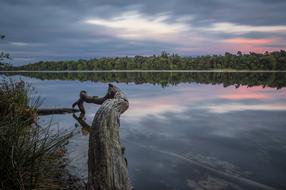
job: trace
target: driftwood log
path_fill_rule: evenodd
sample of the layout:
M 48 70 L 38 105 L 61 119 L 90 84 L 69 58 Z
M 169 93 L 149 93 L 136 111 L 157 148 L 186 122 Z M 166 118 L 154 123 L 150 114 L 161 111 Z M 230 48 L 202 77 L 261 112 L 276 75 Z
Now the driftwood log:
M 46 115 L 59 114 L 74 113 L 79 112 L 80 110 L 72 108 L 41 108 L 37 109 L 37 114 L 40 115 Z
M 90 96 L 87 95 L 86 91 L 81 91 L 79 100 L 74 103 L 72 107 L 78 106 L 81 112 L 80 117 L 73 116 L 85 127 L 89 127 L 83 120 L 85 110 L 83 104 L 84 102 L 89 103 L 99 104 L 101 105 L 94 117 L 91 128 L 89 140 L 88 163 L 88 177 L 87 190 L 129 190 L 133 189 L 128 176 L 127 161 L 124 155 L 124 149 L 121 145 L 119 137 L 120 115 L 128 109 L 129 103 L 126 97 L 118 88 L 111 84 L 109 85 L 107 93 L 104 97 Z

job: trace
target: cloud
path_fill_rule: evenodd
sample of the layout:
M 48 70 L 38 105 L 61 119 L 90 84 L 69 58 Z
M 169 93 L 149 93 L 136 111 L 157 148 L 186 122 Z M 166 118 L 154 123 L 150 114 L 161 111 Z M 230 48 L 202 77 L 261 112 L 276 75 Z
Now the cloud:
M 229 100 L 247 100 L 251 99 L 262 100 L 270 99 L 271 97 L 269 95 L 261 93 L 253 92 L 249 91 L 251 92 L 246 92 L 238 94 L 225 94 L 221 96 L 221 98 Z
M 14 46 L 27 46 L 28 44 L 24 42 L 11 42 L 10 44 Z
M 286 32 L 286 25 L 265 26 L 259 26 L 245 25 L 241 25 L 233 23 L 229 23 L 225 22 L 227 23 L 215 23 L 210 26 L 211 27 L 205 28 L 205 30 L 210 31 L 220 32 L 227 33 L 233 33 L 242 34 L 252 32 L 277 32 L 281 33 L 282 32 Z
M 272 43 L 274 41 L 271 39 L 259 39 L 243 38 L 232 38 L 230 39 L 225 39 L 224 42 L 232 43 L 243 44 L 251 44 L 255 45 L 266 44 Z
M 240 47 L 245 51 L 259 50 L 263 51 L 284 48 L 286 24 L 285 16 L 286 2 L 278 0 L 274 1 L 255 0 L 251 1 L 243 0 L 232 1 L 222 0 L 211 1 L 207 0 L 196 1 L 192 0 L 179 0 L 175 1 L 167 0 L 150 1 L 126 0 L 119 1 L 105 0 L 77 0 L 63 1 L 27 0 L 23 1 L 15 0 L 2 0 L 0 10 L 1 32 L 8 37 L 0 44 L 0 48 L 11 53 L 15 64 L 23 64 L 19 58 L 38 60 L 50 60 L 67 59 L 88 58 L 106 56 L 145 55 L 157 54 L 164 50 L 184 55 L 195 55 L 219 53 L 235 51 Z M 255 43 L 254 38 L 261 39 L 272 39 L 270 43 Z M 252 39 L 247 41 L 243 38 Z
M 173 23 L 168 23 L 167 20 L 170 16 L 167 14 L 161 14 L 157 16 L 152 17 L 143 15 L 137 11 L 132 12 L 128 12 L 113 18 L 109 19 L 104 19 L 96 18 L 84 20 L 83 22 L 89 24 L 103 26 L 116 31 L 114 35 L 120 38 L 128 39 L 143 40 L 166 40 L 166 38 L 174 36 L 186 31 L 190 29 L 186 24 L 181 22 Z
M 238 104 L 227 104 L 213 105 L 208 106 L 204 107 L 210 112 L 217 113 L 224 113 L 238 111 L 246 111 L 250 110 L 255 111 L 262 111 L 260 110 L 267 111 L 286 111 L 286 104 L 260 104 L 252 105 L 242 104 L 236 103 Z

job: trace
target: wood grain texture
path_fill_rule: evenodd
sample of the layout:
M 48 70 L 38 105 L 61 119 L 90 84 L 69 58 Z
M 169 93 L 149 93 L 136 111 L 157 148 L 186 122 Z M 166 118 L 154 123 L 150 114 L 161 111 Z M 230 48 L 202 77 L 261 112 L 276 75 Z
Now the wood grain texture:
M 82 91 L 80 94 L 80 99 L 73 105 L 79 104 L 80 109 L 85 112 L 83 106 L 83 102 L 93 103 L 101 105 L 94 117 L 91 128 L 89 140 L 88 163 L 88 177 L 87 190 L 129 190 L 133 189 L 130 180 L 128 176 L 127 161 L 124 155 L 124 148 L 121 146 L 119 134 L 120 120 L 120 115 L 128 109 L 129 103 L 127 98 L 118 88 L 111 84 L 109 86 L 107 93 L 104 97 L 87 96 L 86 92 Z

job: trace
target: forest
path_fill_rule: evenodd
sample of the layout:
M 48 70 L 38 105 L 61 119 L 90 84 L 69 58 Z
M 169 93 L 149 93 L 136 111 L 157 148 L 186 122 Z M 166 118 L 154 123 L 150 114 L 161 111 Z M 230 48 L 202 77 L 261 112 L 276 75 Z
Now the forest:
M 81 59 L 76 61 L 75 60 L 63 61 L 41 61 L 16 67 L 16 66 L 7 65 L 1 69 L 4 70 L 17 70 L 40 71 L 47 70 L 51 71 L 74 70 L 147 70 L 281 70 L 286 70 L 286 50 L 282 50 L 273 52 L 257 53 L 251 52 L 247 54 L 244 54 L 238 50 L 237 54 L 232 54 L 227 52 L 223 55 L 210 55 L 191 57 L 193 56 L 180 56 L 176 54 L 170 54 L 164 51 L 159 55 L 148 56 L 120 57 L 109 57 L 95 58 L 88 60 Z

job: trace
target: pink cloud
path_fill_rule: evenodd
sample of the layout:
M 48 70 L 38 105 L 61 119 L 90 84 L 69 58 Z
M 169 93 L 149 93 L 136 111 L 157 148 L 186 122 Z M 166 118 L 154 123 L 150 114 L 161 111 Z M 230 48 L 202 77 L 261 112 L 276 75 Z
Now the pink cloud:
M 263 94 L 262 88 L 261 86 L 248 88 L 246 86 L 242 86 L 238 89 L 240 90 L 235 89 L 231 89 L 225 88 L 221 90 L 220 91 L 219 99 L 220 98 L 232 100 L 236 100 L 253 99 L 259 99 L 259 100 L 271 98 L 270 96 L 264 93 Z
M 259 100 L 276 99 L 285 99 L 285 92 L 284 90 L 276 91 L 276 90 L 269 87 L 256 86 L 250 87 L 245 86 L 241 86 L 240 85 L 239 90 L 231 88 L 225 88 L 220 90 L 219 89 L 220 93 L 219 97 L 222 98 L 232 100 L 255 99 Z M 266 91 L 270 92 L 271 91 L 275 91 L 275 93 L 266 93 Z
M 237 100 L 250 99 L 260 99 L 258 100 L 266 99 L 270 99 L 271 97 L 267 95 L 263 94 L 255 93 L 247 93 L 243 94 L 239 93 L 240 94 L 228 94 L 221 96 L 221 98 L 233 100 Z
M 243 38 L 230 38 L 232 39 L 227 39 L 223 41 L 226 42 L 231 43 L 246 44 L 250 44 L 254 45 L 267 44 L 271 43 L 275 40 L 271 39 L 259 39 Z

